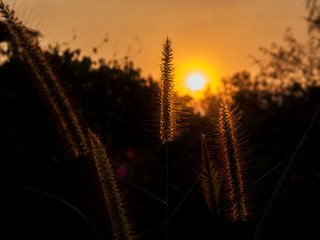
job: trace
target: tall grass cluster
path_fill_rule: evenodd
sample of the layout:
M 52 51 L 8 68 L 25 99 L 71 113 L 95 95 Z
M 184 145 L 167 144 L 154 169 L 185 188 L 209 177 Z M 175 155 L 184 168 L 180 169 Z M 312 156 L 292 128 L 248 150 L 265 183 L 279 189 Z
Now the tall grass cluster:
M 241 117 L 234 101 L 221 99 L 211 123 L 209 132 L 203 132 L 199 152 L 199 162 L 195 171 L 198 176 L 187 194 L 172 212 L 167 212 L 171 209 L 167 207 L 164 222 L 155 239 L 168 235 L 168 227 L 172 219 L 190 193 L 199 182 L 201 186 L 201 190 L 212 217 L 211 228 L 215 239 L 223 239 L 219 230 L 220 221 L 229 221 L 231 225 L 247 222 L 254 213 L 251 214 L 247 194 L 257 182 L 250 182 L 247 178 L 247 171 L 248 158 L 246 154 L 246 137 L 242 130 Z M 96 134 L 84 125 L 70 102 L 57 78 L 38 44 L 28 32 L 25 26 L 15 15 L 14 11 L 1 0 L 0 7 L 1 16 L 12 39 L 12 44 L 33 74 L 47 100 L 54 116 L 65 138 L 73 157 L 84 157 L 95 165 L 101 192 L 104 198 L 108 217 L 113 239 L 122 240 L 137 239 L 134 234 L 134 230 L 128 217 L 125 202 L 119 189 L 115 172 L 103 143 Z M 159 99 L 160 104 L 158 118 L 160 140 L 166 147 L 166 196 L 165 202 L 168 207 L 168 190 L 170 181 L 168 173 L 170 159 L 168 155 L 169 147 L 168 143 L 177 139 L 178 133 L 177 126 L 178 114 L 174 96 L 174 71 L 172 42 L 167 38 L 163 45 L 161 64 L 161 75 Z M 297 152 L 302 144 L 318 113 L 318 109 L 295 152 L 287 165 L 286 169 L 280 180 L 257 228 L 256 239 L 260 236 L 265 221 L 282 184 L 289 170 Z
M 0 6 L 0 12 L 2 16 L 13 41 L 13 45 L 31 69 L 48 100 L 60 125 L 68 140 L 73 151 L 75 158 L 81 154 L 89 156 L 89 150 L 88 143 L 90 142 L 91 149 L 89 158 L 94 160 L 108 212 L 108 217 L 112 227 L 112 231 L 114 239 L 121 240 L 127 240 L 132 239 L 129 226 L 118 189 L 110 162 L 106 155 L 104 148 L 97 136 L 90 130 L 85 134 L 74 111 L 63 90 L 46 60 L 41 49 L 38 44 L 27 31 L 25 26 L 15 16 L 13 11 L 1 1 Z

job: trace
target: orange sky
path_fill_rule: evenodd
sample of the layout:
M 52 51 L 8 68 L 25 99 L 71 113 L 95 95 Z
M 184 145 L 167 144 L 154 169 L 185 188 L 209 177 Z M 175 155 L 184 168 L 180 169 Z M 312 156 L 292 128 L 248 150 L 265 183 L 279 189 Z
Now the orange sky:
M 281 42 L 286 28 L 292 27 L 294 34 L 300 39 L 305 40 L 307 31 L 307 23 L 301 18 L 307 14 L 305 7 L 306 0 L 89 0 L 4 0 L 18 10 L 18 14 L 29 26 L 39 29 L 44 35 L 42 44 L 46 45 L 53 42 L 69 42 L 75 33 L 77 39 L 71 42 L 71 48 L 81 48 L 86 55 L 92 54 L 92 48 L 101 44 L 107 35 L 109 41 L 99 49 L 98 55 L 107 59 L 117 58 L 121 60 L 125 55 L 129 56 L 136 66 L 141 68 L 143 77 L 151 74 L 156 79 L 159 75 L 160 56 L 162 44 L 168 35 L 172 40 L 175 53 L 175 61 L 178 77 L 186 74 L 186 69 L 194 64 L 203 65 L 217 78 L 231 75 L 237 71 L 247 69 L 252 70 L 252 65 L 248 55 L 258 55 L 258 46 L 269 46 L 273 42 Z

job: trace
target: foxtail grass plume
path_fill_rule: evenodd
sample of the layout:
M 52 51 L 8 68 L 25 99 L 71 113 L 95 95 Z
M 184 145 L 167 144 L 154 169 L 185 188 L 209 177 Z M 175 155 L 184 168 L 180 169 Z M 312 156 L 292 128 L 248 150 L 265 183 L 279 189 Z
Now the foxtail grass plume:
M 98 174 L 99 179 L 104 196 L 108 213 L 108 215 L 112 228 L 113 236 L 115 240 L 128 240 L 133 239 L 123 205 L 117 186 L 113 170 L 112 169 L 110 161 L 107 156 L 105 150 L 98 137 L 93 133 L 89 129 L 88 133 L 93 157 Z
M 166 143 L 174 140 L 176 127 L 174 108 L 173 92 L 174 82 L 174 77 L 173 56 L 172 43 L 168 37 L 163 45 L 161 69 L 160 97 L 160 137 L 162 142 Z
M 82 129 L 72 107 L 63 90 L 52 71 L 44 56 L 42 51 L 37 42 L 36 43 L 21 21 L 14 15 L 14 11 L 10 9 L 8 5 L 5 5 L 2 0 L 0 3 L 0 12 L 3 18 L 8 31 L 11 36 L 13 46 L 21 55 L 34 74 L 45 95 L 48 99 L 55 114 L 69 142 L 75 156 L 78 156 L 80 153 L 85 154 L 88 152 L 88 148 L 86 139 Z
M 244 183 L 243 168 L 245 159 L 241 149 L 241 139 L 239 131 L 239 124 L 240 116 L 237 112 L 237 108 L 233 106 L 233 102 L 229 100 L 223 100 L 219 109 L 218 126 L 218 141 L 221 161 L 220 163 L 222 182 L 222 197 L 225 202 L 232 202 L 226 211 L 229 218 L 233 221 L 246 221 L 248 216 L 247 204 L 244 193 Z
M 210 156 L 207 145 L 206 137 L 203 133 L 202 135 L 201 150 L 202 155 L 201 160 L 201 185 L 204 196 L 212 215 L 216 216 L 218 211 L 219 195 L 220 187 L 217 169 L 214 163 L 210 158 Z

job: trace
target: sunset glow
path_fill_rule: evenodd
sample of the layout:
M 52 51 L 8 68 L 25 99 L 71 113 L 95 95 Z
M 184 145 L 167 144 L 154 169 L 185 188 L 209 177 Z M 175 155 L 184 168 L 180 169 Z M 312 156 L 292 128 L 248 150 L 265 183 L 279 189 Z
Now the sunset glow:
M 146 239 L 218 239 L 222 240 L 269 239 L 311 239 L 319 234 L 316 227 L 320 216 L 319 199 L 315 193 L 320 179 L 319 158 L 320 126 L 320 0 L 244 1 L 176 0 L 159 1 L 105 0 L 0 0 L 0 125 L 3 138 L 1 151 L 5 202 L 8 211 L 3 211 L 5 219 L 9 219 L 7 230 L 16 239 L 49 235 L 52 240 L 71 235 L 71 239 L 108 239 L 123 240 Z
M 71 49 L 80 48 L 83 55 L 90 56 L 97 61 L 101 58 L 105 58 L 106 62 L 115 59 L 121 62 L 125 56 L 134 62 L 135 66 L 141 68 L 143 77 L 151 76 L 157 78 L 159 61 L 158 62 L 159 47 L 166 36 L 172 38 L 174 46 L 174 62 L 200 60 L 208 64 L 214 65 L 212 71 L 218 71 L 219 78 L 228 76 L 239 70 L 254 68 L 252 61 L 248 56 L 258 56 L 260 46 L 268 46 L 273 42 L 281 41 L 285 28 L 294 26 L 295 35 L 300 38 L 304 37 L 308 28 L 306 21 L 300 17 L 306 15 L 304 1 L 298 0 L 268 1 L 254 1 L 250 0 L 234 1 L 169 1 L 167 5 L 160 1 L 133 1 L 129 0 L 117 1 L 113 0 L 109 1 L 94 0 L 90 1 L 62 0 L 30 0 L 26 1 L 12 0 L 6 0 L 5 3 L 14 5 L 18 11 L 24 13 L 19 16 L 25 21 L 30 28 L 40 30 L 42 36 L 41 43 L 45 48 L 48 44 L 56 43 Z M 183 69 L 185 74 L 192 74 L 192 65 L 190 70 Z M 211 76 L 205 76 L 208 81 L 212 81 Z M 191 89 L 185 89 L 181 92 L 189 91 Z M 162 18 L 165 12 L 166 18 Z M 176 65 L 178 71 L 180 66 Z M 94 47 L 97 51 L 93 52 Z M 213 87 L 210 82 L 208 85 Z

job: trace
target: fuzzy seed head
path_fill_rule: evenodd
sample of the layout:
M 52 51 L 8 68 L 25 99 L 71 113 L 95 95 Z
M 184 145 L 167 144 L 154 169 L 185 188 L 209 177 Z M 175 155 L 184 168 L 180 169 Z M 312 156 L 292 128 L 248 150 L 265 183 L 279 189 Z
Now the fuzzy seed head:
M 221 103 L 219 111 L 218 128 L 218 136 L 220 140 L 220 150 L 221 152 L 224 183 L 224 197 L 226 201 L 231 201 L 241 195 L 238 200 L 232 203 L 228 210 L 229 216 L 232 221 L 246 221 L 248 213 L 247 214 L 246 200 L 244 195 L 242 195 L 244 188 L 243 171 L 241 166 L 243 160 L 240 147 L 238 132 L 237 126 L 239 118 L 235 111 L 232 107 L 233 103 L 227 100 Z
M 213 216 L 216 216 L 217 214 L 219 199 L 220 183 L 219 185 L 218 173 L 214 163 L 214 159 L 210 159 L 210 156 L 207 144 L 206 138 L 204 134 L 202 134 L 201 149 L 202 156 L 201 161 L 201 185 L 203 194 L 210 210 Z
M 87 141 L 79 122 L 73 109 L 61 86 L 54 75 L 52 70 L 44 56 L 42 51 L 37 42 L 35 42 L 33 38 L 24 25 L 14 15 L 14 11 L 10 10 L 9 6 L 1 2 L 0 7 L 0 12 L 4 19 L 4 22 L 11 36 L 13 45 L 17 52 L 19 52 L 35 76 L 38 82 L 51 105 L 53 111 L 60 124 L 60 126 L 70 144 L 74 156 L 78 156 L 80 154 L 88 154 L 88 148 Z
M 161 72 L 161 79 L 160 102 L 160 137 L 163 143 L 173 141 L 174 137 L 175 124 L 174 115 L 173 89 L 174 85 L 174 69 L 172 61 L 173 61 L 173 54 L 172 45 L 171 41 L 167 38 L 165 43 L 163 45 L 162 57 Z
M 119 193 L 114 174 L 110 161 L 106 154 L 105 150 L 102 144 L 97 136 L 88 129 L 88 133 L 92 150 L 92 154 L 96 167 L 98 174 L 99 179 L 104 196 L 108 213 L 109 220 L 112 226 L 113 235 L 115 240 L 131 240 L 132 236 L 130 232 L 130 229 L 120 194 Z

